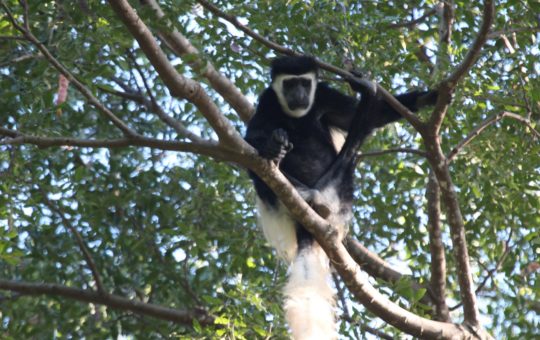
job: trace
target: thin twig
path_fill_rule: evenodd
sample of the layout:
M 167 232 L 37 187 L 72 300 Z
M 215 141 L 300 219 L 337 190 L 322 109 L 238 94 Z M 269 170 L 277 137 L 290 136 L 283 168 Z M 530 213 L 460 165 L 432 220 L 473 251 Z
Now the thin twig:
M 128 50 L 128 54 L 134 66 L 142 80 L 146 91 L 150 98 L 149 102 L 141 93 L 139 99 L 132 98 L 147 107 L 151 111 L 155 113 L 160 119 L 175 130 L 178 134 L 187 138 L 195 142 L 202 142 L 205 140 L 188 130 L 183 124 L 166 113 L 163 109 L 157 102 L 152 92 L 150 87 L 146 76 L 137 62 L 135 58 L 132 53 Z
M 483 121 L 475 128 L 457 145 L 448 153 L 447 158 L 449 162 L 453 160 L 462 149 L 469 144 L 477 137 L 488 127 L 506 117 L 511 118 L 517 120 L 529 128 L 533 134 L 540 138 L 540 132 L 536 130 L 528 119 L 524 117 L 514 113 L 504 111 L 493 115 L 487 118 Z
M 437 8 L 434 8 L 425 12 L 423 15 L 416 19 L 410 21 L 394 23 L 392 24 L 385 25 L 384 28 L 389 28 L 391 29 L 396 28 L 400 28 L 404 27 L 410 29 L 415 27 L 415 26 L 423 21 L 437 12 Z
M 509 28 L 504 30 L 494 31 L 489 33 L 488 35 L 488 39 L 497 39 L 503 36 L 508 35 L 515 33 L 521 33 L 525 32 L 530 33 L 540 32 L 540 27 L 516 27 L 512 28 Z
M 510 242 L 513 235 L 513 230 L 510 228 L 509 235 L 504 244 L 504 251 L 497 261 L 495 265 L 491 270 L 487 270 L 486 276 L 482 279 L 475 292 L 477 295 L 483 290 L 487 283 L 489 279 L 491 279 L 496 272 L 500 269 L 504 261 L 509 253 L 511 249 Z M 462 302 L 461 302 L 449 308 L 450 311 L 454 311 L 462 306 Z
M 4 9 L 12 25 L 26 37 L 26 39 L 36 46 L 49 62 L 56 69 L 68 79 L 94 107 L 105 116 L 118 128 L 123 132 L 125 136 L 137 136 L 136 132 L 130 128 L 112 112 L 99 101 L 86 86 L 74 77 L 49 51 L 32 33 L 30 30 L 28 22 L 27 13 L 28 8 L 25 1 L 21 1 L 25 10 L 24 21 L 25 28 L 19 25 L 17 21 L 9 9 L 2 0 L 0 4 Z
M 106 292 L 101 279 L 99 272 L 91 254 L 85 243 L 83 238 L 79 232 L 71 223 L 57 205 L 52 202 L 48 199 L 47 194 L 42 188 L 41 190 L 45 205 L 52 211 L 55 212 L 62 221 L 63 225 L 68 228 L 75 238 L 78 245 L 88 266 L 91 271 L 96 285 L 97 291 L 101 294 L 105 294 Z
M 383 155 L 393 153 L 406 153 L 415 154 L 423 157 L 427 157 L 425 151 L 409 148 L 391 148 L 393 149 L 380 150 L 364 152 L 359 153 L 358 156 L 360 158 L 370 157 Z
M 23 36 L 4 35 L 0 35 L 0 40 L 14 40 L 23 41 L 27 41 L 27 39 Z

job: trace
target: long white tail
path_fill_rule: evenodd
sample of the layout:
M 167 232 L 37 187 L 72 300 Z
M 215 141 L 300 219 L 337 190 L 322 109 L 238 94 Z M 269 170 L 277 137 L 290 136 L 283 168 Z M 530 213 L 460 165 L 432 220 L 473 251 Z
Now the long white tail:
M 334 313 L 335 300 L 333 291 L 328 281 L 330 270 L 327 256 L 317 243 L 311 246 L 300 250 L 291 267 L 287 283 L 284 289 L 286 318 L 290 327 L 294 340 L 326 340 L 337 339 L 336 325 Z

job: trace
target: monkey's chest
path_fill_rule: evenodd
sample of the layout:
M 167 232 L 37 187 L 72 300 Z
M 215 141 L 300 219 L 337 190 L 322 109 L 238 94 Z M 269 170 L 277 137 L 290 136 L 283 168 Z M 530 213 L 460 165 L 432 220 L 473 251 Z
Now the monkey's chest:
M 289 131 L 289 136 L 290 140 L 293 144 L 293 148 L 285 157 L 282 161 L 280 167 L 282 171 L 300 181 L 308 186 L 313 187 L 317 181 L 325 172 L 330 166 L 336 158 L 337 154 L 328 130 L 317 126 L 307 126 L 300 132 Z

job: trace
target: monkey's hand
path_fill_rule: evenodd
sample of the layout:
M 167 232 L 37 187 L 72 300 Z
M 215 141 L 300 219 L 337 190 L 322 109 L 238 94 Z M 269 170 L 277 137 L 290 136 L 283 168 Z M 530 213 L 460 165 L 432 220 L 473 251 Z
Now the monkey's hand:
M 293 147 L 292 143 L 289 140 L 287 132 L 283 129 L 280 128 L 273 131 L 271 136 L 268 140 L 265 148 L 261 151 L 261 156 L 265 158 L 273 161 L 279 164 L 279 163 L 285 156 Z
M 439 91 L 437 90 L 431 90 L 427 91 L 421 92 L 416 102 L 416 109 L 420 109 L 427 106 L 434 106 L 436 103 L 438 99 L 439 95 Z M 453 100 L 453 93 L 451 93 L 449 97 L 448 95 L 447 101 L 447 105 L 448 104 Z
M 358 71 L 352 70 L 350 71 L 353 76 L 348 78 L 347 80 L 349 84 L 353 90 L 360 93 L 364 96 L 366 95 L 371 96 L 376 95 L 377 91 L 377 87 L 375 83 L 365 78 L 363 73 Z

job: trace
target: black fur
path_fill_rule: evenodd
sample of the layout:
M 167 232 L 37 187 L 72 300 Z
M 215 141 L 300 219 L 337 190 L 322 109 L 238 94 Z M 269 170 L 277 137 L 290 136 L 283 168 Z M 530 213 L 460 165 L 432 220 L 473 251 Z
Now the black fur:
M 335 185 L 342 205 L 352 210 L 353 189 L 353 176 L 356 163 L 356 152 L 366 137 L 375 129 L 397 120 L 402 117 L 384 101 L 372 95 L 360 83 L 350 80 L 351 85 L 354 90 L 361 93 L 361 100 L 343 94 L 324 83 L 318 83 L 312 108 L 305 116 L 298 118 L 288 116 L 281 107 L 273 89 L 269 87 L 261 94 L 255 115 L 249 123 L 245 140 L 258 150 L 261 156 L 278 162 L 280 169 L 297 188 L 310 189 L 321 189 L 328 185 Z M 297 75 L 309 72 L 319 73 L 315 60 L 309 57 L 282 57 L 273 62 L 271 71 L 272 79 L 281 74 Z M 433 105 L 436 99 L 436 92 L 421 92 L 413 91 L 395 97 L 410 110 L 415 111 L 426 105 Z M 258 195 L 267 204 L 276 208 L 277 200 L 275 195 L 262 180 L 253 173 L 250 173 Z M 332 142 L 330 130 L 333 126 L 349 132 L 344 146 L 338 155 Z M 299 249 L 311 244 L 312 236 L 301 225 L 297 225 L 297 237 Z

